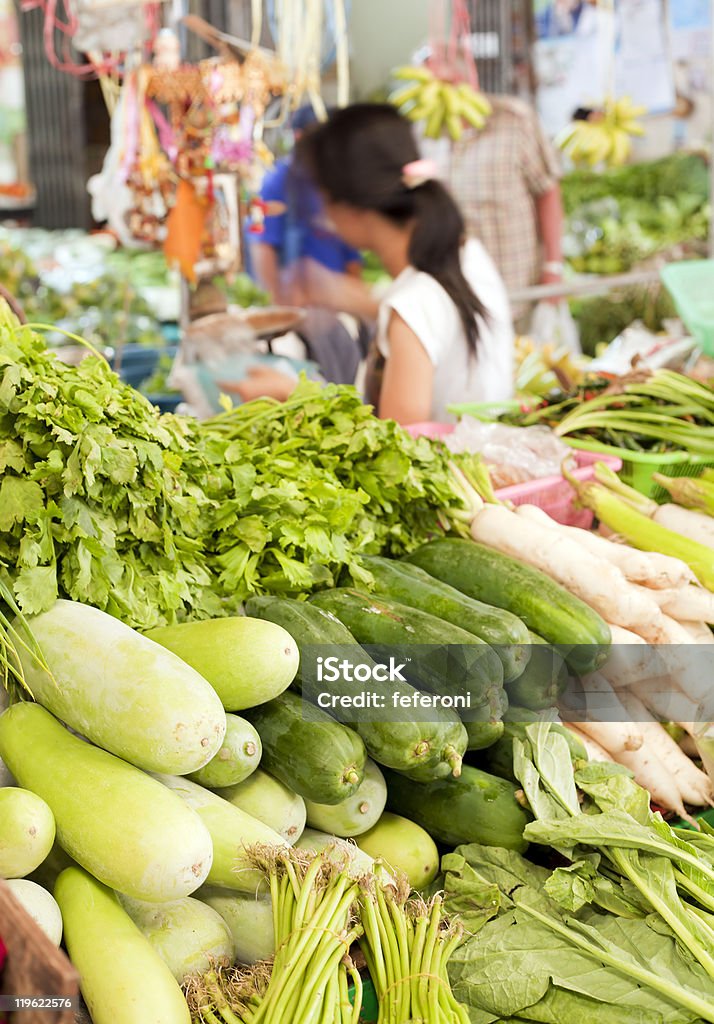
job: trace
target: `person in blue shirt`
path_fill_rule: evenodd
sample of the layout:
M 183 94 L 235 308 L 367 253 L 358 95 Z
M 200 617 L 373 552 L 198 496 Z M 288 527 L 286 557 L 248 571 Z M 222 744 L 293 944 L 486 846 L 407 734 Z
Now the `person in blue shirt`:
M 326 221 L 319 195 L 305 173 L 300 170 L 291 155 L 279 161 L 265 176 L 260 195 L 266 209 L 262 232 L 254 236 L 251 242 L 252 269 L 255 277 L 274 302 L 300 306 L 318 305 L 314 282 L 321 268 L 339 276 L 345 275 L 353 279 L 360 279 L 362 264 L 359 252 L 342 241 Z M 294 113 L 291 125 L 296 142 L 307 128 L 317 121 L 312 107 L 303 107 Z

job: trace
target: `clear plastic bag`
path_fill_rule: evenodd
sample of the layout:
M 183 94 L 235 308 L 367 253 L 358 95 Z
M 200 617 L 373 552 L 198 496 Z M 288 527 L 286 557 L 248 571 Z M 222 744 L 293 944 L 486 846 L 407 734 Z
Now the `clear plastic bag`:
M 467 452 L 480 454 L 488 466 L 495 487 L 502 487 L 551 476 L 560 476 L 563 460 L 572 456 L 572 449 L 555 436 L 549 428 L 544 426 L 514 427 L 499 423 L 485 423 L 465 415 L 451 434 L 444 439 L 449 449 L 454 453 Z
M 575 354 L 582 354 L 577 326 L 566 302 L 555 303 L 544 301 L 537 304 L 533 313 L 529 333 L 530 337 L 539 345 L 552 345 L 557 349 L 564 349 Z

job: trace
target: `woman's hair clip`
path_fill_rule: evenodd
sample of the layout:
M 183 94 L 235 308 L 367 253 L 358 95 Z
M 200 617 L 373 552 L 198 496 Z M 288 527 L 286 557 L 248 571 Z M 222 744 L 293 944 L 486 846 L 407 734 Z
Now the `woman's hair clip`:
M 439 175 L 437 165 L 433 160 L 427 159 L 421 159 L 405 164 L 402 168 L 402 182 L 407 189 L 414 189 L 424 184 L 429 181 L 437 179 Z

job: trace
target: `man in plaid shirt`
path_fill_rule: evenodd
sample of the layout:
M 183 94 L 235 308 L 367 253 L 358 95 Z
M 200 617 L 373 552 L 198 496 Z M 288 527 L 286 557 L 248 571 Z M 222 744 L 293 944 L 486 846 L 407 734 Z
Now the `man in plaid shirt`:
M 443 178 L 462 210 L 469 235 L 480 239 L 494 260 L 510 293 L 537 284 L 557 284 L 562 278 L 562 249 L 563 213 L 560 186 L 561 169 L 555 149 L 545 135 L 534 110 L 524 102 L 508 96 L 492 96 L 493 113 L 482 130 L 467 129 L 459 141 L 441 139 L 434 143 L 424 139 L 423 148 L 441 167 Z M 513 315 L 518 330 L 526 330 L 530 307 L 524 303 L 513 303 Z

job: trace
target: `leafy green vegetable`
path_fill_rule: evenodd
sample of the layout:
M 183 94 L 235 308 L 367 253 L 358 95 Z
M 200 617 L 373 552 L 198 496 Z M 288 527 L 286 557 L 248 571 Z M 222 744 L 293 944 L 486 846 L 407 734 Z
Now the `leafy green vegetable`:
M 473 1023 L 485 1024 L 508 1017 L 561 1024 L 566 1021 L 618 1024 L 624 1020 L 652 1024 L 714 1020 L 714 983 L 679 948 L 671 933 L 653 928 L 645 918 L 624 919 L 583 906 L 574 914 L 567 913 L 547 895 L 548 873 L 514 852 L 474 845 L 463 846 L 443 858 L 445 905 L 449 913 L 466 912 L 465 925 L 476 923 L 475 934 L 459 947 L 452 958 L 450 973 L 455 995 L 469 1006 Z
M 401 554 L 418 546 L 442 527 L 468 531 L 469 514 L 443 448 L 423 438 L 414 439 L 393 422 L 376 419 L 353 388 L 302 382 L 288 403 L 252 402 L 205 423 L 159 412 L 137 392 L 119 380 L 102 358 L 90 356 L 74 367 L 59 362 L 30 328 L 21 329 L 0 305 L 0 465 L 4 465 L 0 503 L 0 562 L 5 564 L 20 608 L 28 615 L 47 609 L 59 594 L 94 605 L 141 629 L 177 620 L 234 614 L 248 594 L 259 592 L 302 594 L 331 583 L 346 565 L 355 579 L 370 579 L 360 561 L 361 553 Z

